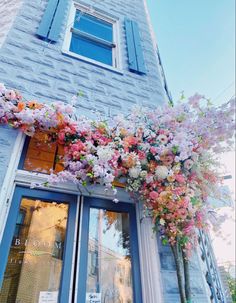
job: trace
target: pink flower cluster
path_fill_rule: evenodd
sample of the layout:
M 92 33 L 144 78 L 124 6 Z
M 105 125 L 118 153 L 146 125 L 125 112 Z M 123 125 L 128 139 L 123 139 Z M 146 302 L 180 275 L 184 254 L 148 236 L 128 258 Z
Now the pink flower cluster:
M 70 181 L 85 185 L 89 183 L 101 184 L 111 188 L 114 180 L 125 179 L 126 189 L 132 194 L 138 195 L 152 216 L 154 224 L 171 245 L 178 239 L 183 247 L 188 250 L 194 245 L 196 238 L 196 229 L 206 227 L 207 197 L 214 191 L 219 179 L 213 165 L 213 153 L 223 151 L 227 142 L 228 146 L 234 133 L 234 102 L 232 101 L 218 108 L 200 105 L 201 95 L 196 95 L 190 98 L 188 103 L 178 105 L 174 107 L 166 106 L 158 108 L 151 112 L 146 109 L 135 108 L 127 117 L 120 115 L 105 121 L 92 121 L 88 119 L 79 117 L 73 119 L 73 108 L 62 103 L 42 104 L 35 101 L 23 102 L 20 94 L 13 90 L 7 90 L 4 85 L 0 85 L 0 124 L 6 124 L 20 129 L 25 133 L 32 136 L 41 132 L 46 133 L 48 141 L 56 141 L 64 146 L 65 153 L 64 162 L 64 171 L 50 177 L 52 181 Z

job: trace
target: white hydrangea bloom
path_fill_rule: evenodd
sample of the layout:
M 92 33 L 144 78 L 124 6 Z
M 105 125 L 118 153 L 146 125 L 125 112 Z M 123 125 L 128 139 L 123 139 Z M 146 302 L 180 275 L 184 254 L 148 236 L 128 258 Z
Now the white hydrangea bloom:
M 114 153 L 114 152 L 109 146 L 103 147 L 105 146 L 99 146 L 97 149 L 97 153 L 99 160 L 100 161 L 105 162 L 109 161 L 112 157 Z
M 142 169 L 138 166 L 134 167 L 133 167 L 129 169 L 129 176 L 132 178 L 138 178 L 140 174 L 141 170 Z
M 155 171 L 155 175 L 156 175 L 158 180 L 162 180 L 166 178 L 167 178 L 167 177 L 169 173 L 169 171 L 166 166 L 158 166 Z

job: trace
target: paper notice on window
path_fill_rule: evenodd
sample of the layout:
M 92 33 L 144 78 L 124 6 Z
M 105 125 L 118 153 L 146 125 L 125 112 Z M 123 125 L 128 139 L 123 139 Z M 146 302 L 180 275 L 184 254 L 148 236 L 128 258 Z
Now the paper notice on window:
M 39 299 L 38 303 L 57 303 L 58 301 L 58 291 L 54 291 L 50 292 L 46 291 L 41 291 L 39 295 Z
M 101 303 L 101 293 L 87 293 L 86 296 L 86 303 Z

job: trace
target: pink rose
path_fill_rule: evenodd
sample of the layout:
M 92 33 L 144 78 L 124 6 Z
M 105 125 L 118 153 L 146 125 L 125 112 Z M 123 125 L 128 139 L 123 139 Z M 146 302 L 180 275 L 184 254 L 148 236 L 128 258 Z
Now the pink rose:
M 65 133 L 63 132 L 59 132 L 58 137 L 59 142 L 62 143 L 64 142 L 65 137 Z
M 80 141 L 78 141 L 74 144 L 72 144 L 70 148 L 72 152 L 79 152 L 85 150 L 85 144 Z
M 143 151 L 138 151 L 138 156 L 140 160 L 142 160 L 146 159 L 146 153 Z
M 176 181 L 180 183 L 184 183 L 185 181 L 185 179 L 183 175 L 179 174 L 175 175 L 175 177 Z
M 154 155 L 158 154 L 157 153 L 157 149 L 158 151 L 157 147 L 153 147 L 153 145 L 150 149 L 150 152 Z
M 156 200 L 159 196 L 159 195 L 156 191 L 152 191 L 152 193 L 151 191 L 149 195 L 152 200 Z

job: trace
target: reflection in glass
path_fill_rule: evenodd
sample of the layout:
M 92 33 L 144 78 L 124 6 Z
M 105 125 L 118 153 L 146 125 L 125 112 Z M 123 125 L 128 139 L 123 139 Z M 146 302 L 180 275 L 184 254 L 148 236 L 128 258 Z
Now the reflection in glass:
M 68 212 L 68 205 L 66 204 L 53 202 L 51 203 L 38 200 L 32 200 L 27 198 L 23 198 L 21 204 L 12 241 L 2 287 L 0 294 L 0 303 L 38 303 L 43 296 L 47 296 L 55 300 L 51 302 L 57 302 L 57 297 L 60 285 L 60 281 L 62 268 L 64 245 Z
M 25 159 L 24 160 L 23 169 L 29 171 L 34 171 L 49 174 L 52 168 L 55 172 L 59 172 L 64 169 L 63 160 L 64 154 L 64 150 L 63 146 L 54 142 L 48 142 L 40 141 L 33 137 L 34 138 L 30 138 Z
M 130 246 L 129 217 L 128 213 L 120 213 L 108 211 L 101 209 L 90 208 L 89 236 L 88 253 L 87 278 L 87 303 L 89 295 L 94 293 L 101 294 L 101 303 L 132 303 L 133 301 L 131 265 Z

